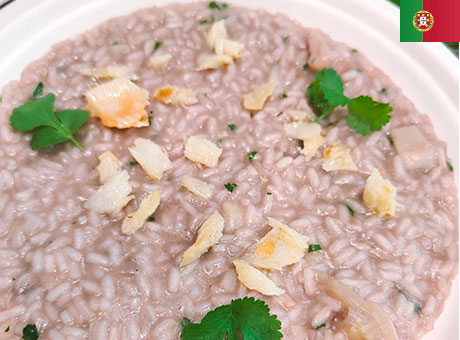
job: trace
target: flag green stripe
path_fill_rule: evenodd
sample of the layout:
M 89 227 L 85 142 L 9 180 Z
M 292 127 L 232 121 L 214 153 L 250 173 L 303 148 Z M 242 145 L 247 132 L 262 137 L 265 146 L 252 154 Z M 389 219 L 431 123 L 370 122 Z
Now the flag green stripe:
M 400 5 L 400 42 L 423 42 L 423 32 L 417 31 L 413 25 L 413 17 L 416 12 L 423 10 L 423 0 L 401 0 Z

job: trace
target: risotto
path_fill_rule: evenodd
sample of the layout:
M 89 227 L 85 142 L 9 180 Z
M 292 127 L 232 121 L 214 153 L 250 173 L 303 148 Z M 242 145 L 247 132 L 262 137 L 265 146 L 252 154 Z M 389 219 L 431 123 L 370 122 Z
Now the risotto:
M 430 329 L 443 308 L 458 267 L 458 212 L 457 189 L 444 142 L 439 140 L 428 117 L 418 112 L 397 86 L 357 50 L 332 40 L 320 31 L 303 27 L 286 16 L 211 2 L 145 9 L 125 17 L 112 19 L 79 36 L 55 45 L 48 54 L 27 66 L 19 79 L 3 87 L 0 116 L 0 338 L 90 340 L 115 339 L 179 339 L 186 319 L 198 323 L 210 310 L 247 296 L 265 301 L 280 321 L 283 339 L 338 340 L 420 339 Z M 331 110 L 315 104 L 315 100 L 332 101 L 326 92 L 322 98 L 306 95 L 321 76 L 344 86 L 344 93 Z M 376 127 L 371 123 L 363 127 L 363 116 L 356 113 L 359 97 L 369 113 L 382 108 L 387 118 Z M 28 120 L 20 117 L 39 105 L 51 112 L 53 122 L 29 123 L 39 119 L 37 113 Z M 332 111 L 318 122 L 318 109 Z

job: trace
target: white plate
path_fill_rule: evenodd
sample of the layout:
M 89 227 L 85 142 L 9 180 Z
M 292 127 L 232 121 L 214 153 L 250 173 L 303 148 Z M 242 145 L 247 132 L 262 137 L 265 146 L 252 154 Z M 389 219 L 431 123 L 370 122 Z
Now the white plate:
M 425 112 L 430 115 L 438 135 L 449 144 L 448 153 L 452 159 L 457 175 L 459 170 L 458 159 L 459 151 L 458 132 L 459 120 L 458 111 L 459 91 L 458 60 L 441 43 L 399 43 L 399 12 L 396 7 L 383 0 L 254 0 L 230 0 L 229 3 L 255 8 L 263 8 L 271 12 L 282 12 L 306 26 L 319 28 L 328 33 L 337 41 L 341 41 L 363 52 L 372 62 L 390 76 L 393 80 L 415 104 L 421 112 Z M 40 57 L 55 43 L 82 32 L 111 17 L 126 15 L 139 8 L 176 2 L 190 2 L 186 0 L 137 0 L 133 1 L 119 0 L 17 0 L 0 11 L 0 87 L 11 80 L 18 79 L 23 68 L 30 62 Z M 457 276 L 442 316 L 435 322 L 435 330 L 427 334 L 422 340 L 453 340 L 459 338 L 458 307 L 459 289 Z

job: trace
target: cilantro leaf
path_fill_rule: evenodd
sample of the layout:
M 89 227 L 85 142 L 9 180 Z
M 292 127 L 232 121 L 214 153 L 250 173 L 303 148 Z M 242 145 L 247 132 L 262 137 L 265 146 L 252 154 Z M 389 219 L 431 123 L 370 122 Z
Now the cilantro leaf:
M 347 119 L 348 125 L 352 128 L 359 134 L 366 136 L 375 131 L 381 130 L 382 126 L 386 125 L 389 121 L 391 117 L 388 113 L 394 109 L 387 103 L 382 103 L 375 101 L 370 96 L 360 96 L 353 99 L 349 98 L 344 95 L 344 89 L 342 81 L 336 71 L 331 68 L 326 68 L 315 73 L 315 78 L 314 82 L 310 84 L 307 90 L 308 101 L 322 113 L 314 122 L 318 122 L 324 118 L 334 109 L 338 106 L 343 106 L 348 105 L 348 112 Z
M 163 42 L 159 41 L 157 41 L 154 46 L 153 51 L 153 53 L 157 51 L 163 44 Z
M 254 298 L 244 297 L 246 298 L 234 300 L 228 305 L 221 306 L 210 312 L 202 319 L 200 323 L 188 323 L 183 329 L 181 336 L 181 340 L 239 340 L 241 334 L 244 339 L 249 340 L 280 340 L 283 336 L 280 330 L 281 324 L 276 315 L 270 315 L 270 308 L 261 300 L 255 300 Z
M 22 339 L 27 340 L 34 340 L 38 339 L 39 335 L 40 335 L 37 328 L 35 324 L 28 324 L 24 327 L 23 332 Z
M 339 76 L 335 70 L 330 68 L 324 68 L 324 69 L 315 73 L 315 81 L 308 87 L 307 96 L 310 102 L 321 111 L 322 115 L 317 120 L 319 121 L 332 111 L 336 106 L 345 106 L 350 101 L 344 94 L 343 84 Z
M 78 130 L 89 118 L 89 112 L 80 110 L 67 110 L 61 111 L 55 114 L 54 109 L 55 95 L 49 94 L 34 101 L 30 101 L 21 106 L 14 109 L 10 119 L 10 123 L 13 128 L 18 131 L 28 131 L 35 130 L 30 144 L 32 149 L 36 150 L 53 145 L 68 141 L 72 141 L 78 148 L 83 149 L 82 145 L 76 140 L 73 136 Z
M 27 131 L 32 130 L 40 126 L 52 126 L 60 124 L 55 114 L 48 114 L 53 111 L 55 96 L 49 93 L 48 95 L 35 101 L 30 101 L 19 107 L 14 109 L 10 121 L 12 127 L 19 131 Z
M 374 101 L 370 96 L 359 96 L 351 101 L 348 105 L 348 110 L 347 121 L 350 127 L 354 129 L 357 133 L 365 136 L 369 135 L 373 131 L 377 131 L 389 122 L 390 118 L 389 112 L 393 110 L 391 106 L 387 103 L 382 103 Z

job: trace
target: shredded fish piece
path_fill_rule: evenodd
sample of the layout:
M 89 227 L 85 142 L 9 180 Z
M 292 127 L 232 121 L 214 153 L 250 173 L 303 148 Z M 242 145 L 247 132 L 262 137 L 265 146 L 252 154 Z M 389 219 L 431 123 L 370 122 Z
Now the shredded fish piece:
M 167 152 L 162 149 L 159 145 L 148 139 L 144 138 L 136 138 L 134 142 L 134 147 L 127 148 L 135 159 L 149 176 L 153 179 L 157 180 L 161 179 L 164 173 L 170 170 L 173 166 L 170 160 L 169 160 Z
M 190 136 L 185 143 L 185 147 L 184 154 L 186 158 L 193 162 L 198 163 L 204 165 L 208 167 L 213 167 L 217 165 L 220 156 L 223 150 L 214 143 L 206 139 L 196 136 Z
M 161 190 L 158 188 L 153 192 L 145 197 L 141 202 L 137 210 L 133 212 L 126 215 L 122 222 L 122 232 L 125 234 L 132 234 L 142 227 L 146 221 L 148 217 L 154 213 L 158 207 L 160 203 L 161 194 Z
M 127 78 L 134 81 L 138 80 L 139 78 L 128 66 L 122 65 L 113 64 L 108 66 L 93 68 L 85 68 L 80 70 L 80 74 L 85 76 L 92 77 L 99 79 L 104 79 L 104 78 L 108 79 L 119 78 Z
M 263 107 L 266 101 L 272 94 L 275 88 L 275 82 L 271 81 L 261 86 L 249 93 L 243 96 L 243 105 L 245 109 L 250 110 L 261 110 Z
M 127 78 L 117 78 L 94 88 L 86 92 L 86 97 L 88 101 L 88 105 L 87 109 L 90 113 L 92 117 L 97 117 L 101 119 L 102 124 L 108 127 L 113 127 L 123 129 L 134 127 L 142 127 L 149 126 L 148 117 L 146 107 L 149 103 L 148 98 L 148 93 L 144 90 L 140 88 Z
M 371 211 L 376 212 L 380 216 L 389 216 L 394 215 L 395 211 L 396 203 L 395 198 L 397 190 L 396 189 L 389 180 L 383 178 L 380 173 L 377 169 L 373 169 L 372 173 L 368 178 L 365 185 L 363 196 L 363 201 L 367 208 Z
M 214 54 L 210 55 L 203 55 L 198 58 L 198 69 L 200 70 L 217 69 L 226 65 L 233 64 L 233 58 L 229 56 L 225 55 L 217 55 Z
M 308 246 L 308 237 L 300 234 L 296 231 L 288 226 L 273 218 L 269 218 L 269 224 L 273 229 L 264 236 L 256 245 L 254 250 L 246 257 L 248 263 L 260 269 L 273 270 L 280 270 L 285 266 L 295 263 L 302 259 Z
M 128 195 L 132 192 L 132 188 L 129 182 L 129 176 L 127 170 L 122 170 L 112 177 L 103 185 L 83 204 L 84 208 L 92 210 L 100 214 L 116 213 L 120 212 L 122 208 L 128 204 L 134 197 L 133 195 Z
M 270 279 L 263 273 L 259 270 L 253 267 L 245 261 L 240 259 L 236 259 L 233 263 L 235 267 L 239 281 L 245 286 L 249 289 L 257 291 L 264 295 L 271 296 L 278 296 L 284 294 L 286 291 L 280 288 Z
M 151 66 L 152 66 L 154 70 L 160 70 L 165 68 L 168 64 L 172 57 L 172 55 L 168 54 L 163 54 L 165 55 L 152 56 L 150 59 Z
M 323 152 L 323 158 L 322 167 L 325 171 L 329 172 L 334 171 L 357 171 L 357 168 L 351 157 L 349 148 L 346 147 L 339 144 L 333 144 L 326 148 Z
M 196 241 L 186 250 L 180 263 L 180 267 L 186 266 L 198 259 L 202 255 L 210 249 L 213 245 L 217 243 L 222 236 L 222 233 L 224 226 L 225 221 L 218 211 L 216 210 L 202 225 L 199 229 Z
M 157 89 L 154 95 L 154 98 L 166 104 L 185 105 L 193 105 L 199 102 L 195 93 L 189 89 L 181 88 L 170 86 L 165 86 Z
M 192 177 L 191 176 L 187 176 L 182 179 L 181 184 L 181 185 L 187 189 L 192 193 L 197 196 L 206 200 L 210 199 L 212 196 L 212 191 L 209 187 L 207 183 L 200 180 Z
M 105 184 L 108 180 L 117 174 L 121 171 L 121 161 L 110 151 L 106 151 L 98 157 L 100 163 L 97 168 L 99 175 L 101 184 Z

